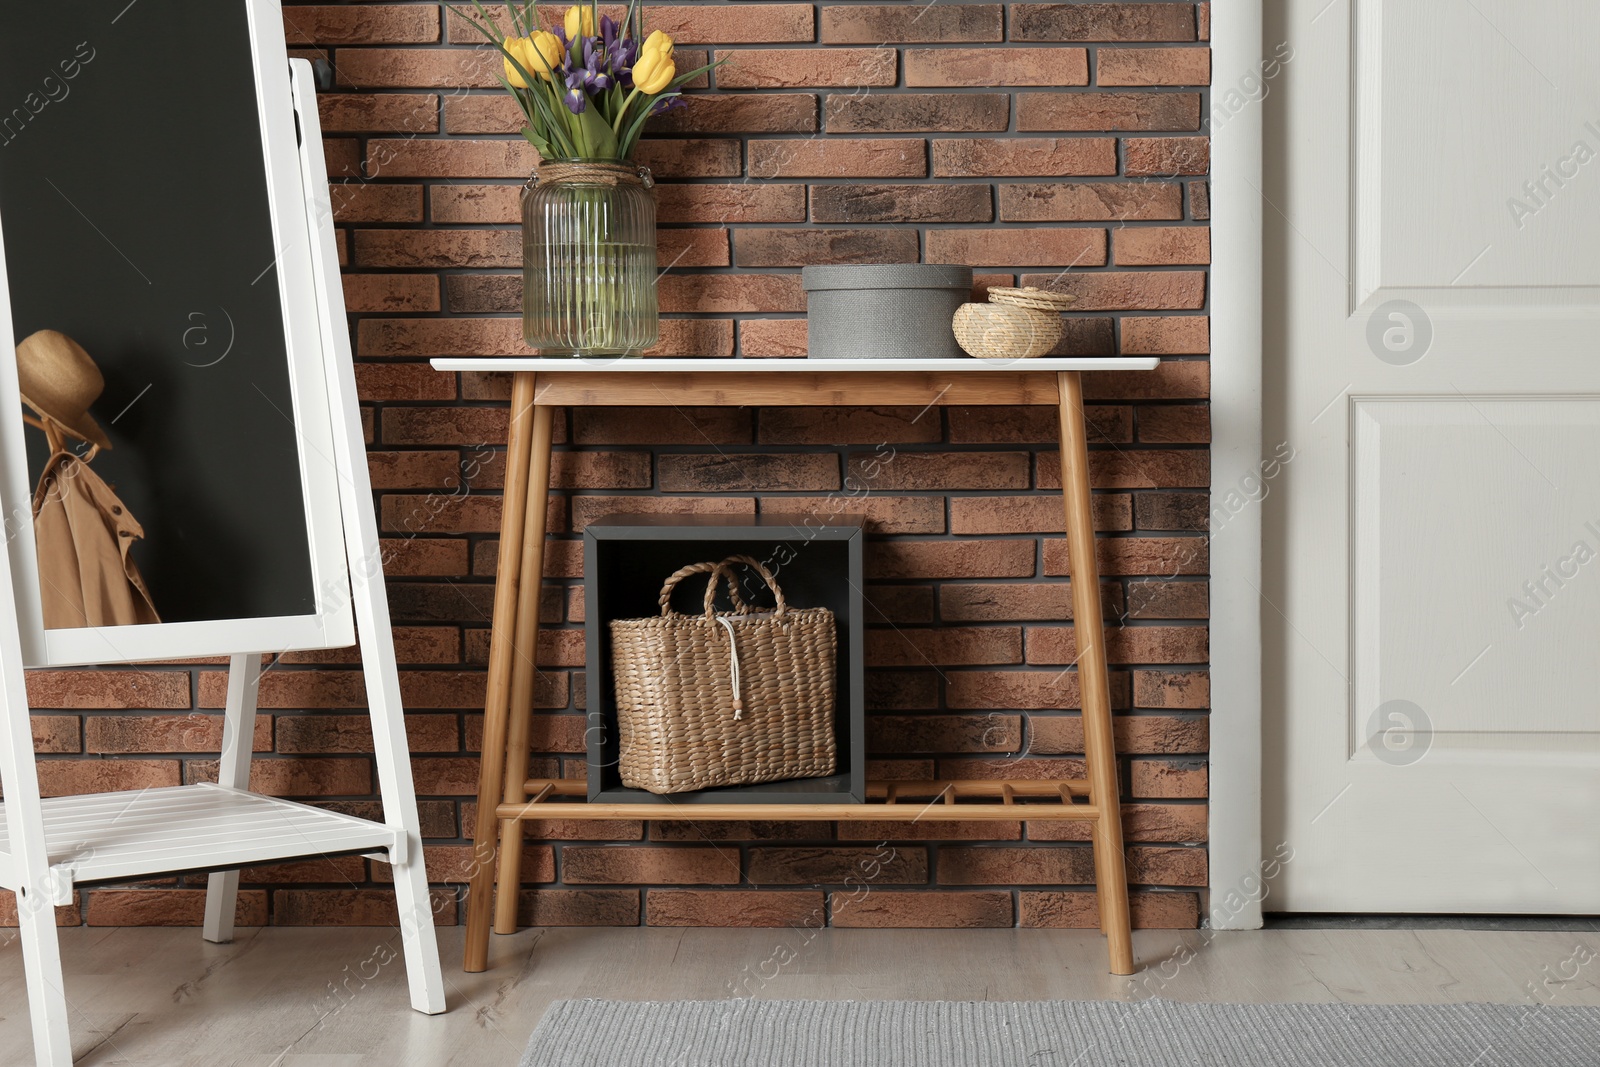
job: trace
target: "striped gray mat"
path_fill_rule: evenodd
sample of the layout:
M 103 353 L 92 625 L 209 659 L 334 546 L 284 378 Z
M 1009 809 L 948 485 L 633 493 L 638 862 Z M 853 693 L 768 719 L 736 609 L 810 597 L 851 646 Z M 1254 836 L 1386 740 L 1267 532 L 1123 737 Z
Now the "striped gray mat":
M 1489 1005 L 1193 1004 L 1159 1000 L 1124 1002 L 707 1001 L 653 1002 L 583 1000 L 555 1002 L 535 1032 L 521 1067 L 1103 1067 L 1592 1067 L 1600 1062 L 1600 1008 Z

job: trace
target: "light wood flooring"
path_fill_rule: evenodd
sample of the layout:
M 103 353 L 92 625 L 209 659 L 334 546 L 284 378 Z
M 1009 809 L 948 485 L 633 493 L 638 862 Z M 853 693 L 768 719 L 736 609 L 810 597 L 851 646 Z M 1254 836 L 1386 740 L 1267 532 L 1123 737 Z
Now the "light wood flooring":
M 1178 1000 L 1431 1003 L 1479 1001 L 1600 1007 L 1600 933 L 1583 930 L 1279 929 L 1245 933 L 1140 931 L 1134 941 L 1143 974 L 1127 980 L 1106 974 L 1104 942 L 1092 933 L 1030 930 L 931 931 L 634 929 L 557 929 L 494 938 L 489 972 L 470 976 L 460 971 L 460 929 L 440 930 L 450 1013 L 431 1018 L 408 1011 L 397 939 L 380 929 L 245 929 L 230 946 L 207 945 L 195 929 L 76 929 L 62 931 L 79 1066 L 421 1067 L 514 1065 L 546 1006 L 558 998 L 713 999 L 737 994 L 794 999 L 1131 999 L 1159 995 Z M 0 935 L 0 1065 L 32 1065 L 20 949 L 11 930 Z

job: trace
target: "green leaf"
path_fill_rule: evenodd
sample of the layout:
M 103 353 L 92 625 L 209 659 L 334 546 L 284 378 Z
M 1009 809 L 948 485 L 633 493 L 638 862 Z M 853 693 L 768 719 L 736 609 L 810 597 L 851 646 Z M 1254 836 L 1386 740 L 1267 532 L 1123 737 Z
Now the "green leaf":
M 507 91 L 518 105 L 525 119 L 531 124 L 535 123 L 539 120 L 535 113 L 536 106 L 527 98 L 524 92 L 513 87 L 504 77 L 497 73 L 495 77 Z
M 522 134 L 539 153 L 542 160 L 553 155 L 559 155 L 559 152 L 553 152 L 550 143 L 538 134 L 532 127 L 523 129 Z
M 610 122 L 614 134 L 620 133 L 621 127 L 625 116 L 631 104 L 641 94 L 636 87 L 631 90 L 616 108 Z M 622 156 L 626 157 L 625 149 Z M 621 92 L 619 86 L 617 92 Z
M 558 100 L 551 101 L 549 84 L 535 78 L 526 71 L 516 59 L 507 53 L 507 57 L 526 81 L 536 87 L 519 91 L 512 87 L 506 79 L 497 73 L 496 77 L 518 102 L 529 117 L 531 125 L 537 127 L 542 124 L 546 133 L 556 140 L 566 139 L 570 141 L 570 131 L 563 119 L 563 114 L 570 114 Z M 539 112 L 536 120 L 528 109 L 529 104 Z
M 577 118 L 583 130 L 583 137 L 586 142 L 590 154 L 593 158 L 618 159 L 618 140 L 592 101 Z
M 459 11 L 457 12 L 477 29 L 482 34 L 488 39 L 498 45 L 505 39 L 494 22 L 491 16 L 480 0 L 472 0 L 473 4 L 482 15 L 484 21 L 480 22 Z
M 532 32 L 526 21 L 526 5 L 520 8 L 514 0 L 508 6 L 508 14 L 512 22 L 513 27 L 519 36 L 530 36 Z
M 682 95 L 674 92 L 664 92 L 654 96 L 645 98 L 645 104 L 641 112 L 632 123 L 620 142 L 621 150 L 621 158 L 629 158 L 642 132 L 643 125 L 651 116 L 651 110 L 657 101 Z
M 669 84 L 664 93 L 678 88 L 701 74 L 705 73 L 727 62 L 730 57 L 724 57 L 695 69 L 686 73 L 678 74 Z

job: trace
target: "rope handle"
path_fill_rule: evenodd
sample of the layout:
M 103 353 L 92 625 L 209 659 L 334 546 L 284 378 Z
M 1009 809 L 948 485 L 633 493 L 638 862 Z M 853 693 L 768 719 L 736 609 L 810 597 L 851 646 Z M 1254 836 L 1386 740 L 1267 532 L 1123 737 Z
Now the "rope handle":
M 751 614 L 753 609 L 739 595 L 732 565 L 743 564 L 755 569 L 775 597 L 774 620 L 781 620 L 787 612 L 787 602 L 773 574 L 758 559 L 745 555 L 734 555 L 716 563 L 698 563 L 685 566 L 668 577 L 660 593 L 659 602 L 663 618 L 671 614 L 670 599 L 677 585 L 686 577 L 700 573 L 710 573 L 704 600 L 705 617 L 713 627 L 719 625 L 728 633 L 733 719 L 742 720 L 744 711 L 741 690 L 741 674 L 735 630 L 730 619 L 715 612 L 714 601 L 719 577 L 723 579 L 736 614 L 743 616 Z
M 743 719 L 743 705 L 741 693 L 741 674 L 736 642 L 735 630 L 730 620 L 724 616 L 720 616 L 715 619 L 727 632 L 729 642 L 730 662 L 730 675 L 732 698 L 733 717 L 736 721 Z
M 662 617 L 671 615 L 670 600 L 676 587 L 682 579 L 697 573 L 712 573 L 712 585 L 708 592 L 706 601 L 708 606 L 713 598 L 717 572 L 723 567 L 721 563 L 702 562 L 685 566 L 670 575 L 663 586 L 658 601 Z M 734 577 L 728 572 L 725 576 L 730 601 L 739 615 L 749 614 L 752 608 L 740 597 Z
M 719 574 L 724 576 L 730 587 L 735 584 L 732 573 L 732 565 L 742 563 L 756 570 L 775 597 L 775 608 L 774 619 L 781 620 L 787 611 L 786 600 L 774 576 L 759 560 L 747 555 L 734 555 L 726 558 L 715 566 L 711 579 L 708 585 L 704 604 L 707 619 L 714 622 L 717 618 L 713 606 L 716 579 Z M 749 614 L 749 608 L 739 614 Z
M 781 620 L 786 613 L 787 603 L 773 575 L 761 562 L 747 555 L 729 556 L 716 565 L 708 584 L 705 602 L 708 619 L 722 627 L 728 634 L 733 717 L 735 721 L 743 719 L 744 709 L 741 691 L 741 672 L 734 626 L 729 618 L 717 615 L 712 607 L 718 574 L 724 576 L 731 588 L 736 584 L 733 579 L 733 566 L 742 563 L 756 570 L 774 595 L 775 605 L 774 620 Z

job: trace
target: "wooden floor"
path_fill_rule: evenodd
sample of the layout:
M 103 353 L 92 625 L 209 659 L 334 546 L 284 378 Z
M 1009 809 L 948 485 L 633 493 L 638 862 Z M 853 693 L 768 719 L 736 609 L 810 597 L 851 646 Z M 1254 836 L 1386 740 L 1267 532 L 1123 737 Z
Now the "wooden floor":
M 420 1067 L 514 1065 L 544 1009 L 558 998 L 711 999 L 739 995 L 799 999 L 1133 999 L 1159 995 L 1179 1000 L 1433 1003 L 1477 1001 L 1600 1007 L 1600 932 L 1556 931 L 1282 929 L 1248 933 L 1139 932 L 1134 945 L 1144 971 L 1130 980 L 1107 975 L 1103 941 L 1091 933 L 1029 930 L 923 931 L 576 929 L 533 931 L 493 939 L 490 972 L 470 976 L 459 971 L 460 928 L 442 930 L 450 1013 L 431 1018 L 408 1011 L 397 938 L 379 929 L 245 929 L 231 946 L 208 945 L 194 929 L 78 929 L 64 930 L 64 950 L 79 1065 L 304 1067 Z M 6 930 L 0 948 L 0 1065 L 32 1064 L 20 948 Z

